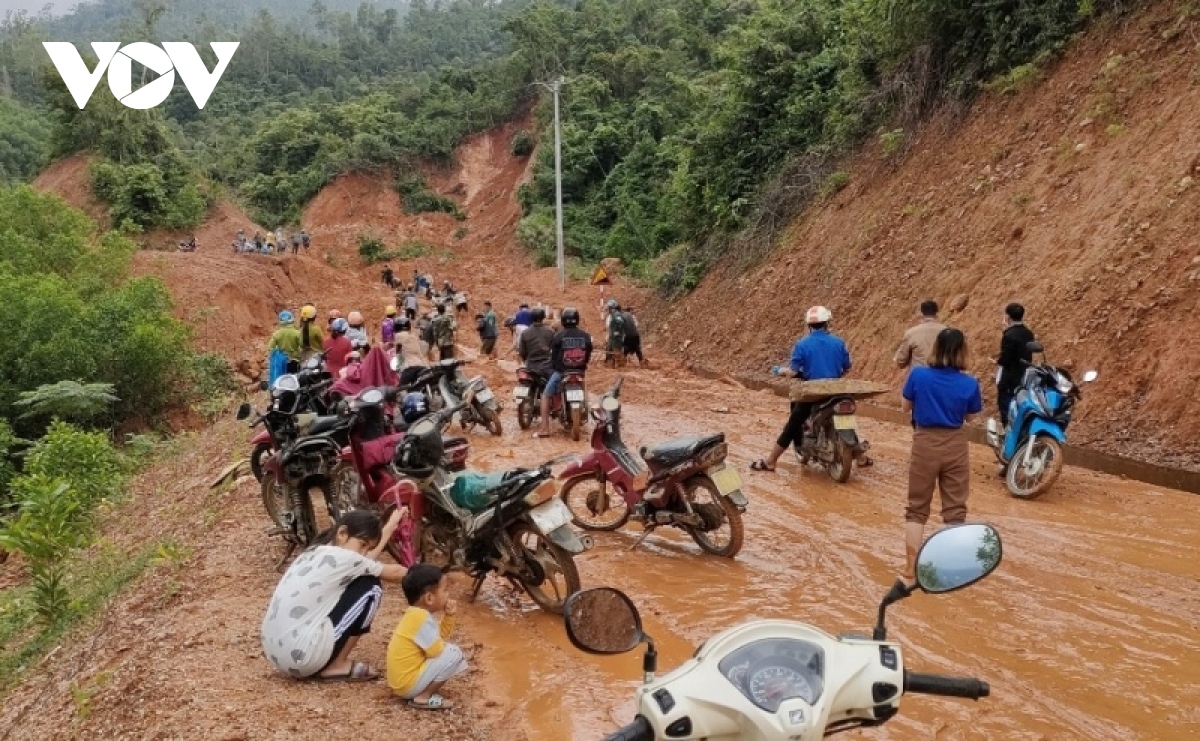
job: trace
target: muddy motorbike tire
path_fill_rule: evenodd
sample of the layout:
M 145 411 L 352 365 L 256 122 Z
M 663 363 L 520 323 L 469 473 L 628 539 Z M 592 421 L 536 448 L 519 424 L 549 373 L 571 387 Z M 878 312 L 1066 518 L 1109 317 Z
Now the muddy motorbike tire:
M 287 524 L 282 516 L 284 512 L 288 511 L 287 489 L 285 484 L 279 483 L 275 472 L 265 472 L 261 484 L 261 494 L 264 507 L 271 521 L 281 527 L 286 527 Z
M 1006 483 L 1011 495 L 1017 498 L 1026 499 L 1035 499 L 1044 493 L 1055 483 L 1061 472 L 1063 465 L 1063 452 L 1059 443 L 1054 439 L 1045 435 L 1038 435 L 1034 442 L 1034 453 L 1042 446 L 1047 449 L 1051 458 L 1033 486 L 1022 486 L 1018 479 L 1024 468 L 1020 461 L 1023 457 L 1023 446 L 1018 448 L 1018 452 L 1008 464 L 1006 474 Z
M 484 421 L 485 425 L 490 433 L 494 436 L 501 437 L 503 433 L 503 428 L 501 419 L 498 411 L 489 408 L 481 405 L 477 413 Z
M 704 489 L 707 495 L 708 502 L 719 503 L 724 517 L 730 528 L 729 542 L 720 548 L 708 540 L 707 532 L 687 527 L 688 533 L 701 549 L 708 553 L 727 558 L 734 558 L 740 551 L 744 541 L 744 525 L 739 509 L 726 497 L 721 496 L 715 484 L 706 476 L 699 476 L 691 479 L 683 484 L 684 494 L 696 504 L 693 492 L 697 489 Z
M 517 408 L 518 424 L 522 430 L 527 430 L 532 427 L 535 415 L 532 402 L 528 396 L 520 402 Z
M 826 464 L 826 469 L 831 479 L 836 483 L 846 483 L 849 479 L 853 470 L 854 457 L 852 448 L 838 437 L 834 445 L 834 459 Z
M 571 478 L 561 489 L 559 497 L 571 512 L 574 525 L 585 530 L 594 531 L 615 531 L 625 525 L 631 514 L 629 506 L 617 491 L 609 491 L 608 485 L 591 475 Z M 604 487 L 604 493 L 608 499 L 606 512 L 617 512 L 618 516 L 611 520 L 584 520 L 570 500 L 570 496 L 575 487 L 592 482 L 598 486 L 594 493 L 586 493 L 582 506 L 587 507 L 591 506 L 594 496 L 598 498 L 600 494 L 600 486 Z M 591 516 L 590 512 L 584 512 L 585 516 Z
M 521 582 L 522 588 L 541 609 L 552 614 L 561 615 L 567 598 L 581 589 L 581 581 L 571 553 L 556 545 L 527 522 L 519 521 L 510 529 L 509 534 L 519 551 L 529 554 L 521 539 L 522 534 L 531 534 L 536 537 L 562 574 L 566 584 L 566 594 L 556 595 L 557 599 L 543 592 L 546 581 L 541 585 L 534 586 Z
M 582 422 L 581 418 L 582 414 L 580 409 L 571 407 L 569 404 L 566 411 L 568 418 L 568 426 L 572 441 L 577 442 L 581 439 Z
M 265 443 L 260 443 L 254 447 L 250 457 L 250 464 L 251 470 L 256 480 L 261 483 L 264 475 L 263 458 L 272 453 L 272 446 Z
M 452 558 L 447 554 L 442 558 L 434 559 L 434 549 L 427 544 L 429 525 L 423 520 L 414 521 L 412 533 L 416 562 L 430 564 L 440 568 L 444 573 L 450 571 L 453 565 Z M 389 554 L 400 564 L 398 549 L 389 543 Z
M 359 476 L 353 465 L 344 462 L 338 464 L 330 475 L 330 481 L 331 497 L 329 501 L 331 506 L 331 515 L 335 519 L 349 510 L 369 507 L 364 497 Z

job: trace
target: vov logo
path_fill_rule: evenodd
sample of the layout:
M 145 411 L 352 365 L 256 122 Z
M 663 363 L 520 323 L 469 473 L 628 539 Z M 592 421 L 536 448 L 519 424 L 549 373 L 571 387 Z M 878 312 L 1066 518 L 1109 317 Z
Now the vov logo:
M 106 69 L 108 84 L 114 96 L 126 107 L 141 110 L 153 108 L 165 101 L 173 89 L 176 70 L 199 109 L 203 109 L 237 48 L 241 42 L 211 42 L 210 46 L 219 60 L 210 73 L 196 49 L 188 42 L 163 42 L 161 47 L 147 42 L 136 42 L 121 47 L 119 42 L 90 42 L 99 61 L 95 69 L 90 71 L 72 42 L 43 42 L 44 47 L 79 108 L 84 109 Z M 160 76 L 136 91 L 132 90 L 132 61 L 138 62 Z

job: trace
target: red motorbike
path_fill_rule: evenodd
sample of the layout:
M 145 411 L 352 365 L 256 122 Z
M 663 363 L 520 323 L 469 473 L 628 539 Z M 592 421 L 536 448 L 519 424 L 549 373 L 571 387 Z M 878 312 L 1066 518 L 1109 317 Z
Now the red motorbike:
M 413 541 L 413 522 L 419 522 L 424 515 L 424 498 L 415 482 L 397 475 L 392 464 L 398 446 L 405 436 L 404 425 L 387 419 L 386 402 L 395 402 L 399 388 L 370 388 L 349 401 L 350 412 L 354 417 L 349 432 L 349 446 L 343 448 L 339 463 L 332 473 L 333 499 L 346 508 L 372 508 L 382 511 L 391 506 L 407 506 L 410 514 L 396 530 L 385 548 L 396 562 L 408 567 L 419 561 Z M 469 443 L 464 437 L 443 438 L 448 471 L 464 471 L 469 451 Z
M 591 412 L 596 423 L 591 440 L 592 451 L 582 460 L 570 465 L 557 477 L 564 482 L 559 496 L 571 511 L 575 525 L 588 530 L 617 530 L 631 519 L 642 522 L 644 531 L 635 548 L 653 531 L 663 525 L 682 528 L 705 552 L 731 558 L 741 550 L 744 534 L 742 514 L 748 504 L 737 469 L 726 463 L 727 447 L 723 433 L 676 439 L 640 449 L 640 455 L 633 454 L 621 440 L 619 392 L 624 379 L 619 379 Z
M 563 379 L 556 394 L 551 397 L 549 413 L 552 419 L 559 419 L 574 441 L 580 441 L 584 420 L 586 404 L 586 393 L 583 373 L 578 371 L 568 371 L 563 374 Z M 521 365 L 517 370 L 517 384 L 514 390 L 519 424 L 522 429 L 528 430 L 540 416 L 541 400 L 549 379 Z

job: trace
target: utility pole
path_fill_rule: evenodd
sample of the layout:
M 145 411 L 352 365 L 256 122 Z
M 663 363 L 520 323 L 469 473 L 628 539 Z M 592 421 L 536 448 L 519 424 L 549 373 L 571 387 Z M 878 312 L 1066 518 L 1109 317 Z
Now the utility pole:
M 549 84 L 538 82 L 532 83 L 546 88 L 552 92 L 554 109 L 554 140 L 556 229 L 556 258 L 559 288 L 561 292 L 565 292 L 566 283 L 563 226 L 561 147 L 560 88 L 564 81 L 561 76 Z

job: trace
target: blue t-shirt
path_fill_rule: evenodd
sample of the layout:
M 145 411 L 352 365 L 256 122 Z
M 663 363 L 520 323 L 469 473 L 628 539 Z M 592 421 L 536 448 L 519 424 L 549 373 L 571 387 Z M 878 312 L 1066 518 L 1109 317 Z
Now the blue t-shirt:
M 791 369 L 803 380 L 840 379 L 851 367 L 851 360 L 844 341 L 825 330 L 815 330 L 794 345 L 790 362 Z
M 917 427 L 958 429 L 962 426 L 966 415 L 979 413 L 982 408 L 980 386 L 975 378 L 954 368 L 946 367 L 917 367 L 912 369 L 902 391 L 903 397 L 913 403 L 913 419 Z
M 514 318 L 514 324 L 517 325 L 528 326 L 532 325 L 531 311 L 527 309 L 519 309 Z

